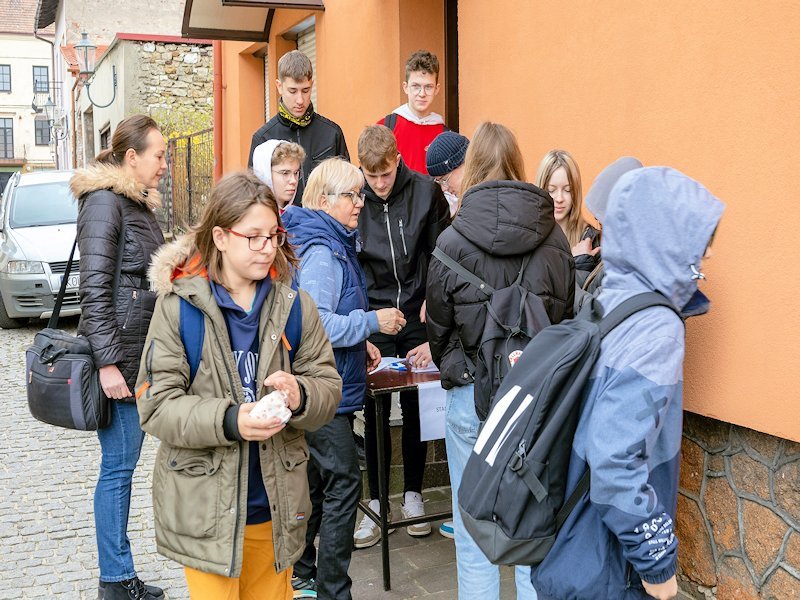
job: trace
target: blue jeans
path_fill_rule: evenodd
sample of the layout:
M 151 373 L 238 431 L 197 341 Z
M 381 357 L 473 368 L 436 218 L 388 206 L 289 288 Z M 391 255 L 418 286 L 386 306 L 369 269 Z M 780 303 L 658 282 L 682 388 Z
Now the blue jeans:
M 127 529 L 130 506 L 133 473 L 139 458 L 144 436 L 139 424 L 139 415 L 135 404 L 111 400 L 111 421 L 109 426 L 97 432 L 100 443 L 102 455 L 99 474 L 94 496 L 94 510 L 100 572 L 100 580 L 106 582 L 116 582 L 136 577 Z
M 500 588 L 500 576 L 499 567 L 490 563 L 464 527 L 458 506 L 457 494 L 465 467 L 478 436 L 479 421 L 475 412 L 473 384 L 448 390 L 446 401 L 446 424 L 445 439 L 452 490 L 454 531 L 455 537 L 459 600 L 499 600 Z M 531 584 L 530 567 L 517 566 L 515 570 L 517 600 L 536 600 L 537 596 Z

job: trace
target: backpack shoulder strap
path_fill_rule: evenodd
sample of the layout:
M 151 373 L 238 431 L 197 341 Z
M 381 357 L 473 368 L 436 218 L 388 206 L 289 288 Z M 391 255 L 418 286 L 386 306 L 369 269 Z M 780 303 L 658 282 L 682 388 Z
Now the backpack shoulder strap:
M 434 249 L 432 255 L 443 263 L 447 267 L 459 275 L 472 285 L 484 293 L 489 296 L 495 292 L 494 288 L 457 262 L 437 246 Z
M 590 488 L 591 472 L 587 470 L 579 481 L 578 485 L 569 497 L 564 503 L 556 515 L 556 531 L 560 530 L 567 518 L 584 494 L 588 492 Z
M 531 255 L 527 254 L 523 259 L 521 263 L 520 269 L 516 278 L 513 285 L 519 285 L 521 282 L 526 268 L 529 262 Z
M 201 310 L 183 298 L 180 298 L 179 331 L 186 354 L 190 370 L 190 385 L 194 380 L 200 364 L 202 347 L 204 339 L 205 327 L 204 316 Z
M 298 286 L 296 279 L 292 278 L 291 286 L 295 293 L 295 300 L 292 305 L 287 321 L 284 332 L 289 346 L 288 350 L 290 365 L 293 363 L 297 348 L 299 347 L 302 334 L 302 312 L 301 301 L 299 297 Z
M 396 126 L 397 116 L 394 112 L 389 114 L 384 117 L 384 125 L 393 132 Z
M 657 292 L 646 292 L 636 295 L 624 301 L 609 313 L 603 317 L 599 324 L 601 338 L 604 337 L 612 330 L 632 315 L 647 308 L 658 306 L 663 306 L 672 310 L 680 319 L 680 314 L 673 304 L 664 296 Z

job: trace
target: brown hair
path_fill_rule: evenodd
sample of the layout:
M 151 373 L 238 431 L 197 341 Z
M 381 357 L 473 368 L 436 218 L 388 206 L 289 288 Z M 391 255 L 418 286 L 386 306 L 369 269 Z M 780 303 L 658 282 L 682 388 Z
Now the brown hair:
M 299 144 L 292 142 L 281 142 L 275 149 L 271 158 L 271 166 L 275 166 L 289 159 L 294 159 L 298 161 L 301 166 L 306 156 L 305 150 Z
M 157 123 L 151 117 L 141 114 L 137 114 L 122 120 L 116 127 L 113 134 L 110 147 L 103 150 L 94 158 L 97 163 L 117 165 L 122 165 L 127 149 L 133 149 L 137 154 L 141 154 L 148 148 L 147 137 L 152 129 L 159 130 Z
M 462 183 L 462 198 L 470 188 L 486 181 L 493 180 L 503 180 L 526 181 L 523 159 L 516 139 L 513 133 L 505 126 L 487 121 L 479 125 L 467 149 L 465 160 L 465 168 Z M 458 208 L 462 205 L 460 197 Z
M 224 229 L 233 227 L 251 207 L 257 204 L 267 207 L 275 214 L 279 227 L 283 227 L 277 203 L 271 189 L 250 171 L 243 171 L 230 174 L 222 178 L 213 189 L 199 221 L 189 233 L 194 236 L 195 248 L 207 268 L 210 279 L 219 284 L 224 284 L 221 277 L 222 257 L 213 240 L 213 229 L 218 226 Z M 290 279 L 292 271 L 300 265 L 293 248 L 287 241 L 277 249 L 273 265 L 277 272 L 277 279 L 287 283 Z
M 554 172 L 562 167 L 565 169 L 570 190 L 572 204 L 566 219 L 565 233 L 571 247 L 578 243 L 583 232 L 586 227 L 586 223 L 582 215 L 583 200 L 582 195 L 581 178 L 578 166 L 575 160 L 567 151 L 555 149 L 547 153 L 540 164 L 537 175 L 536 185 L 546 191 Z
M 418 50 L 410 56 L 405 65 L 405 81 L 408 81 L 411 73 L 416 72 L 421 72 L 435 75 L 438 84 L 439 72 L 440 67 L 438 58 L 431 52 L 424 50 Z
M 390 129 L 382 125 L 372 125 L 365 128 L 358 140 L 358 155 L 361 166 L 368 172 L 374 173 L 382 170 L 396 160 L 398 153 L 396 138 Z
M 311 61 L 305 54 L 298 50 L 293 50 L 282 56 L 278 62 L 278 78 L 282 81 L 287 78 L 291 78 L 299 82 L 305 79 L 313 80 L 313 69 Z

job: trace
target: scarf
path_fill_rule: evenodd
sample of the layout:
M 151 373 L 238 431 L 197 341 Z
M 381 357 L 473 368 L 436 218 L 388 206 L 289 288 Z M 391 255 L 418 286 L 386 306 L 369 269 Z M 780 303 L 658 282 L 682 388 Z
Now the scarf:
M 310 103 L 308 108 L 301 118 L 295 117 L 285 106 L 281 97 L 279 100 L 279 116 L 283 119 L 287 121 L 296 128 L 303 128 L 307 126 L 311 123 L 314 113 L 313 103 Z

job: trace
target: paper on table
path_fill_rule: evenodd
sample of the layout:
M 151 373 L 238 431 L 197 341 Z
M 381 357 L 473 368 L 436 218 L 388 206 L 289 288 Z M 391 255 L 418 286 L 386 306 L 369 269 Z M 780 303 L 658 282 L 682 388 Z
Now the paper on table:
M 420 425 L 421 441 L 428 441 L 437 439 L 441 439 L 445 437 L 445 418 L 446 390 L 442 389 L 440 381 L 418 384 Z
M 408 371 L 408 366 L 404 359 L 393 357 L 382 357 L 379 366 L 369 372 L 369 375 L 388 368 L 400 371 Z M 432 361 L 428 366 L 419 368 L 412 368 L 411 371 L 415 373 L 435 373 L 439 371 L 435 364 Z

